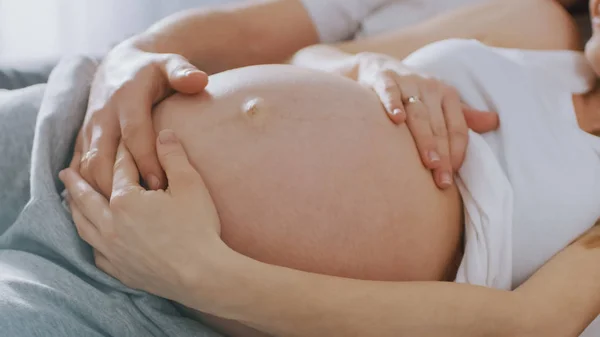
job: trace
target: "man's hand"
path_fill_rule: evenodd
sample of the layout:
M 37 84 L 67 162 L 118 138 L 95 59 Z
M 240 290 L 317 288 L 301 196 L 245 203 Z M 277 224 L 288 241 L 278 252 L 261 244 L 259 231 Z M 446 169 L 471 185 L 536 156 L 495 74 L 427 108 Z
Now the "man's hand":
M 173 54 L 161 54 L 146 52 L 131 41 L 126 41 L 110 52 L 99 67 L 92 85 L 87 114 L 76 143 L 74 158 L 81 158 L 81 163 L 72 163 L 70 168 L 80 165 L 80 174 L 98 191 L 107 196 L 111 194 L 112 180 L 112 169 L 120 139 L 124 142 L 134 159 L 140 174 L 149 188 L 158 189 L 166 187 L 166 178 L 157 157 L 155 143 L 156 136 L 153 128 L 151 115 L 152 107 L 174 91 L 189 94 L 199 93 L 206 87 L 208 80 L 207 74 L 199 70 L 181 56 Z

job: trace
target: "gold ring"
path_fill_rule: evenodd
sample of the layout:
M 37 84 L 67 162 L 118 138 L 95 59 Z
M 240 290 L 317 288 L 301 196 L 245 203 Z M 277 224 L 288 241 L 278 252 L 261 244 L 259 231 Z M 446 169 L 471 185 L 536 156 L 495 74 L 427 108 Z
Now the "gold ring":
M 417 96 L 411 96 L 409 97 L 408 98 L 406 102 L 409 104 L 412 104 L 421 102 L 421 99 Z

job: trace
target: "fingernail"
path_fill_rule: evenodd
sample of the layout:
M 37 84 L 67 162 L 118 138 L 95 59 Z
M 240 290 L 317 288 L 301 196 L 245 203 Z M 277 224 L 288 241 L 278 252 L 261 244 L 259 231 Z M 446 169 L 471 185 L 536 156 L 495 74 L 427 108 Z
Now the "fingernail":
M 150 174 L 152 175 L 148 175 L 146 181 L 151 190 L 158 190 L 160 187 L 160 182 L 158 178 L 154 175 Z
M 441 159 L 439 155 L 436 151 L 429 151 L 428 153 L 428 157 L 431 163 L 434 163 L 440 161 Z
M 186 77 L 194 73 L 199 72 L 199 71 L 195 69 L 191 69 L 187 68 L 188 69 L 182 69 L 178 71 L 178 76 L 182 77 Z
M 398 108 L 394 109 L 393 109 L 391 113 L 394 117 L 395 116 L 399 115 L 403 113 L 403 110 Z
M 162 144 L 173 144 L 178 142 L 177 138 L 172 130 L 162 130 L 159 134 L 159 142 Z
M 448 186 L 452 185 L 453 179 L 452 180 L 452 175 L 448 172 L 442 172 L 440 176 L 441 183 L 446 186 Z

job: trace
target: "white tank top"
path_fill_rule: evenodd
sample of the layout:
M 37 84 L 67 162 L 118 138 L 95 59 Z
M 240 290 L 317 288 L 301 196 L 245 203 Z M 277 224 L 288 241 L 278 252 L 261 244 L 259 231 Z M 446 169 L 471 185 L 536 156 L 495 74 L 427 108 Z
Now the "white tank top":
M 465 163 L 459 174 L 458 183 L 465 206 L 466 222 L 466 238 L 465 255 L 456 281 L 507 289 L 516 288 L 554 255 L 591 227 L 600 216 L 600 139 L 581 130 L 578 125 L 571 94 L 588 92 L 595 81 L 595 76 L 581 53 L 568 51 L 529 51 L 493 48 L 471 40 L 447 40 L 430 45 L 415 52 L 404 61 L 408 65 L 436 77 L 456 88 L 465 102 L 478 109 L 497 111 L 500 117 L 500 129 L 483 135 L 471 134 Z M 583 336 L 600 336 L 600 322 L 595 322 Z

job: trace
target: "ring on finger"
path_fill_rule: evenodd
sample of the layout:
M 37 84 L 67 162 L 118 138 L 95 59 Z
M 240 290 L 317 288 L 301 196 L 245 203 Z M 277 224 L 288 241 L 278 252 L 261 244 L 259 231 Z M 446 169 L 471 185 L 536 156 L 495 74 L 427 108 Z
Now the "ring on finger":
M 419 96 L 410 96 L 406 99 L 406 103 L 409 104 L 413 104 L 422 102 Z

